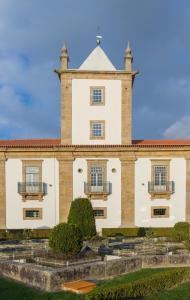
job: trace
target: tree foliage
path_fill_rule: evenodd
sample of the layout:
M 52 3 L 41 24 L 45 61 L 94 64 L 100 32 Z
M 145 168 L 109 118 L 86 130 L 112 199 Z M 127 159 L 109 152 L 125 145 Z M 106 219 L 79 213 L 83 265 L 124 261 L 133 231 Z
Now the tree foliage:
M 79 227 L 83 237 L 85 239 L 89 238 L 95 235 L 96 235 L 96 230 L 94 214 L 92 206 L 90 201 L 86 198 L 77 198 L 72 202 L 68 218 L 68 223 L 77 225 Z
M 79 228 L 75 225 L 64 223 L 60 223 L 54 227 L 50 235 L 49 241 L 49 245 L 52 250 L 57 253 L 60 254 L 68 254 L 70 255 L 79 253 L 82 247 L 83 239 L 82 240 L 82 235 Z

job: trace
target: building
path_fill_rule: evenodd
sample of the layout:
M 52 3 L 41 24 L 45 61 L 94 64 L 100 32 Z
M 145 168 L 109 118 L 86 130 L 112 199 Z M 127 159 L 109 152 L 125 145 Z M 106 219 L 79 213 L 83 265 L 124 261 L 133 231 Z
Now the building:
M 58 223 L 67 221 L 67 217 L 72 199 L 79 197 L 88 197 L 93 205 L 98 232 L 101 228 L 114 227 L 171 227 L 178 221 L 190 221 L 190 140 L 132 140 L 131 132 L 132 120 L 132 93 L 133 83 L 138 72 L 132 69 L 132 53 L 129 43 L 125 52 L 124 61 L 124 70 L 117 70 L 111 62 L 100 46 L 100 40 L 97 40 L 97 46 L 90 54 L 78 69 L 68 69 L 68 63 L 69 59 L 66 45 L 62 48 L 60 69 L 56 70 L 61 84 L 61 139 L 15 140 L 0 140 L 0 228 L 14 229 L 19 228 L 50 228 Z

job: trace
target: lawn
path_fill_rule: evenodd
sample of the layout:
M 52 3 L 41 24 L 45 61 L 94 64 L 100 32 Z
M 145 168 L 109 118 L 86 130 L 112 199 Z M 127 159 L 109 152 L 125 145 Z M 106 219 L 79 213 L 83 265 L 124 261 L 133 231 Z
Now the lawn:
M 142 298 L 144 299 L 142 300 L 189 300 L 190 298 L 190 283 L 184 283 L 176 288 L 168 291 L 165 291 L 161 293 L 154 295 Z
M 22 284 L 6 278 L 0 277 L 0 300 L 63 300 L 84 300 L 84 296 L 77 295 L 70 293 L 63 292 L 53 293 L 49 293 L 41 292 L 35 289 L 27 287 Z M 140 271 L 117 277 L 113 279 L 101 282 L 101 285 L 107 287 L 115 285 L 122 283 L 125 283 L 137 280 L 142 278 L 149 277 L 154 274 L 168 270 L 167 268 L 161 268 L 159 269 L 145 269 Z M 175 300 L 179 299 L 180 300 L 186 300 L 190 299 L 190 283 L 185 283 L 174 289 L 167 291 L 151 296 L 143 298 L 145 300 L 171 300 L 169 299 Z

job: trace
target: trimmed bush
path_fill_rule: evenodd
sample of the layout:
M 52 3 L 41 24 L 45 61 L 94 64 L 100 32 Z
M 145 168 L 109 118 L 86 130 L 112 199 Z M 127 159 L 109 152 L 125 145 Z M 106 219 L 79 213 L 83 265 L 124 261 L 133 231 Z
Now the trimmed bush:
M 79 229 L 76 225 L 64 223 L 60 223 L 54 227 L 50 235 L 49 240 L 49 245 L 55 253 L 60 254 L 73 255 L 79 253 L 82 247 L 83 242 L 81 233 Z
M 31 233 L 31 238 L 36 239 L 45 239 L 49 238 L 49 237 L 51 233 L 52 229 L 33 229 Z
M 92 206 L 90 201 L 86 198 L 78 198 L 73 201 L 72 201 L 70 210 L 68 218 L 68 223 L 70 224 L 74 224 L 78 226 L 81 232 L 84 239 L 86 239 L 90 238 L 95 235 L 96 235 L 96 230 L 94 214 Z
M 126 283 L 123 283 L 107 287 L 102 286 L 96 288 L 90 293 L 86 295 L 86 300 L 106 300 L 125 299 L 138 297 L 142 297 L 156 293 L 174 287 L 178 284 L 190 281 L 190 268 L 182 268 L 178 269 L 174 267 L 173 269 L 159 273 L 153 274 L 149 277 L 141 279 Z
M 190 226 L 188 222 L 179 222 L 174 225 L 174 237 L 179 241 L 184 241 L 189 239 L 189 234 Z
M 151 232 L 153 232 L 153 237 L 173 237 L 173 228 L 102 228 L 102 236 L 105 237 L 114 237 L 119 235 L 127 237 L 142 237 L 146 236 L 146 232 L 150 230 L 151 229 Z
M 49 236 L 51 232 L 52 229 L 13 229 L 9 230 L 1 229 L 0 232 L 0 239 L 13 240 L 33 239 L 45 239 L 49 238 Z

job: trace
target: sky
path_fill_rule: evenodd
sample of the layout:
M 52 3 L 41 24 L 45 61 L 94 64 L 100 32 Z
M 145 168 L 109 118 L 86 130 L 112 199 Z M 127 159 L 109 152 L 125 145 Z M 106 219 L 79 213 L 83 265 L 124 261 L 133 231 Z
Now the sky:
M 134 83 L 133 98 L 133 139 L 163 139 L 190 138 L 190 0 L 184 0 L 52 0 L 0 0 L 0 139 L 52 138 L 60 136 L 60 82 L 53 70 L 61 65 L 59 58 L 62 45 L 67 39 L 70 61 L 70 68 L 78 68 L 88 55 L 96 46 L 97 27 L 99 27 L 103 40 L 101 45 L 117 69 L 123 69 L 123 58 L 128 39 L 132 47 L 134 61 L 133 68 L 140 71 Z

